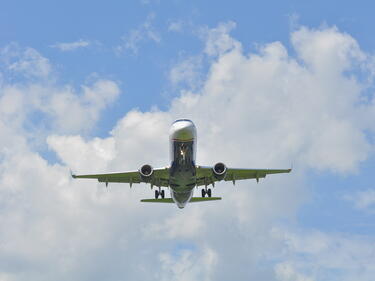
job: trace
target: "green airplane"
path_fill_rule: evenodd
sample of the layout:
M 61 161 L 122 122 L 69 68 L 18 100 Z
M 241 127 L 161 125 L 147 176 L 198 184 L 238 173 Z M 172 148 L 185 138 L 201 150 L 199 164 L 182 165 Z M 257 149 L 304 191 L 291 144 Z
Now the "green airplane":
M 151 199 L 142 199 L 141 202 L 164 203 L 176 203 L 179 208 L 184 208 L 188 202 L 201 202 L 206 201 L 221 200 L 221 197 L 212 197 L 212 192 L 208 185 L 214 186 L 216 181 L 232 181 L 234 185 L 237 180 L 256 179 L 258 183 L 260 178 L 265 178 L 267 174 L 287 173 L 291 172 L 291 169 L 249 169 L 227 168 L 225 164 L 220 162 L 211 167 L 205 166 L 199 166 L 195 164 L 196 148 L 196 128 L 193 122 L 187 119 L 179 119 L 172 123 L 170 131 L 171 163 L 169 167 L 154 169 L 151 165 L 147 164 L 143 165 L 139 170 L 135 171 L 101 174 L 77 175 L 72 175 L 73 178 L 87 178 L 96 179 L 100 182 L 104 182 L 108 187 L 108 183 L 129 183 L 130 185 L 138 183 L 147 183 L 151 185 L 151 188 L 156 187 L 155 192 L 155 198 Z M 201 191 L 201 197 L 193 197 L 194 188 L 199 186 L 205 186 Z M 164 186 L 170 188 L 171 198 L 165 198 Z

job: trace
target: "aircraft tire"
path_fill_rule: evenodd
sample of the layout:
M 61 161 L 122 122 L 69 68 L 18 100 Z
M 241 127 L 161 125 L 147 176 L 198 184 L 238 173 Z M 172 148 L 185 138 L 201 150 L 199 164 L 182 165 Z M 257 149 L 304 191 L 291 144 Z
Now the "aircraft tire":
M 161 192 L 161 198 L 164 199 L 165 197 L 165 191 L 163 189 Z
M 158 199 L 159 195 L 159 191 L 157 190 L 155 190 L 155 199 Z
M 207 192 L 208 197 L 211 197 L 212 193 L 211 189 L 208 189 Z
M 205 189 L 202 189 L 202 197 L 205 197 L 206 193 Z

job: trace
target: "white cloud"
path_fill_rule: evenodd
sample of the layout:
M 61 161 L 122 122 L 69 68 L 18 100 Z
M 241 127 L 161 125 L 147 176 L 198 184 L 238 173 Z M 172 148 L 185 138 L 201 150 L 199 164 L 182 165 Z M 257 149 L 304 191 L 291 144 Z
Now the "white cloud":
M 363 120 L 372 114 L 372 103 L 358 103 L 364 86 L 355 77 L 355 67 L 362 64 L 364 54 L 352 38 L 336 29 L 299 29 L 291 35 L 299 58 L 292 57 L 279 41 L 262 46 L 257 53 L 244 53 L 241 43 L 228 34 L 234 24 L 222 24 L 207 32 L 205 52 L 212 62 L 206 80 L 195 92 L 184 90 L 165 112 L 154 108 L 151 112 L 130 111 L 118 122 L 107 138 L 84 139 L 78 133 L 82 126 L 75 127 L 64 115 L 74 115 L 78 123 L 87 116 L 93 125 L 104 105 L 111 103 L 120 91 L 113 81 L 99 80 L 77 92 L 67 86 L 62 87 L 49 98 L 49 86 L 8 87 L 1 90 L 7 106 L 0 103 L 1 125 L 11 132 L 26 118 L 29 106 L 55 116 L 60 132 L 49 135 L 48 144 L 61 159 L 63 164 L 50 164 L 28 146 L 28 136 L 21 130 L 11 141 L 1 138 L 3 154 L 0 172 L 0 218 L 3 230 L 0 234 L 0 273 L 15 280 L 68 280 L 116 279 L 120 276 L 142 280 L 196 280 L 197 276 L 206 280 L 331 280 L 333 270 L 337 280 L 370 280 L 374 274 L 372 240 L 365 238 L 334 236 L 319 232 L 310 233 L 275 230 L 274 223 L 294 218 L 299 207 L 308 195 L 304 180 L 306 171 L 321 169 L 345 173 L 355 171 L 356 167 L 370 155 L 373 147 L 363 132 L 371 126 Z M 125 185 L 110 185 L 109 191 L 92 181 L 74 181 L 69 178 L 68 166 L 84 172 L 136 169 L 146 162 L 156 166 L 168 165 L 168 133 L 170 121 L 182 116 L 194 119 L 198 129 L 198 163 L 210 164 L 223 160 L 228 166 L 261 167 L 288 167 L 292 159 L 297 167 L 292 174 L 269 176 L 258 185 L 254 181 L 238 182 L 234 188 L 227 183 L 217 184 L 213 193 L 224 197 L 221 202 L 190 205 L 182 211 L 171 205 L 140 204 L 138 199 L 153 196 L 148 186 L 138 185 L 131 190 Z M 336 66 L 324 68 L 327 59 Z M 16 118 L 21 107 L 24 117 Z M 26 89 L 30 98 L 22 99 Z M 337 56 L 333 50 L 340 50 Z
M 221 55 L 235 48 L 240 48 L 241 44 L 236 40 L 230 36 L 229 32 L 236 27 L 236 23 L 231 21 L 226 23 L 221 23 L 215 28 L 209 29 L 208 27 L 201 29 L 201 36 L 206 42 L 205 53 L 210 56 L 216 56 Z
M 375 272 L 375 263 L 373 262 L 375 253 L 373 247 L 375 242 L 373 237 L 350 236 L 339 234 L 330 234 L 317 231 L 291 231 L 278 229 L 274 229 L 274 234 L 279 237 L 285 246 L 284 251 L 280 254 L 286 261 L 280 263 L 275 266 L 275 271 L 280 280 L 334 280 L 347 281 L 354 280 L 372 280 Z
M 120 92 L 118 85 L 113 81 L 98 78 L 88 85 L 84 85 L 78 90 L 68 85 L 59 85 L 49 60 L 32 48 L 23 48 L 15 44 L 11 44 L 1 49 L 0 64 L 0 72 L 4 78 L 0 86 L 0 126 L 2 130 L 2 148 L 1 153 L 10 153 L 19 146 L 45 146 L 45 139 L 52 130 L 55 134 L 66 133 L 88 132 L 99 118 L 101 112 L 116 99 Z
M 232 142 L 231 136 L 238 134 L 237 127 L 246 128 L 241 139 L 236 141 L 242 148 L 241 152 L 235 149 L 227 153 L 241 160 L 240 154 L 252 154 L 254 159 L 262 159 L 271 163 L 275 158 L 293 161 L 300 161 L 305 165 L 319 169 L 330 169 L 340 171 L 353 171 L 359 162 L 365 160 L 371 149 L 363 130 L 370 128 L 366 121 L 360 121 L 369 118 L 369 113 L 365 119 L 362 112 L 373 108 L 372 104 L 359 105 L 363 86 L 352 76 L 344 74 L 349 68 L 362 63 L 364 55 L 359 49 L 353 38 L 334 29 L 320 30 L 310 30 L 303 28 L 292 34 L 292 42 L 296 44 L 297 53 L 303 61 L 290 57 L 281 43 L 276 42 L 262 46 L 257 54 L 243 54 L 240 43 L 228 35 L 230 28 L 220 25 L 207 40 L 206 51 L 208 55 L 219 55 L 212 65 L 204 85 L 199 94 L 187 93 L 175 100 L 170 113 L 190 116 L 195 120 L 207 120 L 197 126 L 207 134 L 211 134 L 210 141 L 223 135 L 229 137 L 222 142 Z M 320 44 L 319 36 L 324 37 L 326 44 Z M 338 49 L 340 54 L 326 59 Z M 270 154 L 268 149 L 277 149 L 277 154 Z M 326 64 L 328 59 L 333 66 L 319 67 Z M 211 155 L 215 154 L 212 149 Z
M 290 30 L 295 30 L 299 28 L 300 26 L 299 22 L 300 18 L 300 15 L 296 13 L 292 13 L 287 15 L 289 23 Z
M 201 74 L 202 68 L 202 56 L 191 56 L 174 65 L 169 74 L 169 79 L 173 86 L 186 86 L 190 89 L 198 89 L 201 84 L 203 79 Z
M 81 90 L 78 91 L 68 85 L 64 86 L 60 86 L 46 82 L 39 81 L 34 83 L 25 84 L 7 84 L 1 89 L 2 93 L 0 100 L 0 108 L 2 108 L 5 117 L 9 118 L 13 124 L 18 119 L 22 126 L 29 121 L 27 116 L 30 116 L 35 113 L 45 115 L 44 126 L 52 126 L 55 132 L 73 132 L 86 131 L 90 129 L 98 119 L 101 111 L 107 106 L 113 102 L 120 92 L 119 88 L 115 82 L 108 80 L 99 80 L 90 85 L 82 85 Z M 33 126 L 33 123 L 27 125 Z
M 293 33 L 292 38 L 292 42 L 300 58 L 308 65 L 309 69 L 317 75 L 330 75 L 325 79 L 334 79 L 338 75 L 342 75 L 344 71 L 353 68 L 353 64 L 363 63 L 366 59 L 366 55 L 361 50 L 356 40 L 349 35 L 344 33 L 338 32 L 337 28 L 333 27 L 328 29 L 311 31 L 305 27 L 301 27 L 298 31 Z M 319 53 L 315 51 L 319 49 Z
M 42 103 L 38 104 L 43 111 L 51 115 L 55 120 L 57 127 L 61 128 L 65 131 L 71 130 L 76 132 L 85 128 L 90 129 L 92 126 L 98 119 L 100 113 L 107 105 L 112 103 L 116 99 L 120 92 L 119 88 L 115 82 L 107 80 L 98 80 L 92 85 L 84 85 L 83 84 L 80 97 L 77 100 L 77 94 L 69 88 L 64 89 L 56 94 L 46 98 Z
M 168 27 L 168 31 L 179 32 L 181 32 L 183 28 L 184 24 L 184 22 L 180 20 L 178 21 L 173 21 L 169 23 Z
M 112 160 L 115 157 L 114 142 L 113 138 L 102 139 L 96 138 L 87 143 L 79 136 L 60 136 L 52 135 L 47 138 L 47 142 L 50 148 L 58 152 L 58 156 L 66 162 L 64 163 L 69 163 L 69 167 L 74 170 L 80 169 L 82 172 L 82 166 L 89 172 L 98 169 L 104 171 L 107 167 L 108 162 Z M 80 155 L 80 158 L 75 156 Z
M 130 32 L 121 38 L 122 42 L 121 44 L 115 47 L 115 51 L 119 54 L 123 53 L 128 51 L 134 54 L 138 54 L 139 46 L 142 42 L 151 41 L 158 43 L 162 40 L 159 34 L 153 26 L 153 22 L 155 18 L 155 14 L 151 13 L 147 17 L 144 23 L 134 29 L 130 30 Z
M 375 190 L 371 189 L 369 189 L 365 190 L 359 191 L 353 194 L 348 194 L 344 196 L 344 199 L 348 200 L 353 202 L 355 207 L 358 209 L 371 211 L 375 211 Z
M 200 237 L 202 233 L 207 231 L 204 221 L 200 219 L 201 213 L 199 209 L 195 208 L 188 213 L 184 212 L 182 213 L 177 213 L 172 215 L 167 218 L 146 226 L 144 229 L 144 233 L 146 236 L 155 238 L 162 239 L 167 237 L 171 239 L 191 238 Z
M 313 281 L 315 280 L 302 274 L 296 271 L 292 264 L 289 262 L 282 262 L 284 263 L 277 264 L 275 268 L 276 275 L 279 281 Z
M 48 59 L 39 54 L 35 49 L 31 48 L 22 48 L 15 43 L 12 43 L 5 47 L 0 50 L 0 61 L 3 69 L 5 66 L 5 71 L 9 71 L 23 75 L 27 78 L 46 78 L 50 76 L 52 69 L 51 65 Z
M 73 42 L 57 43 L 56 43 L 50 46 L 53 48 L 56 48 L 62 51 L 71 51 L 75 50 L 79 48 L 83 48 L 87 47 L 91 45 L 91 42 L 87 40 L 80 39 L 78 40 Z
M 182 281 L 197 280 L 214 280 L 211 275 L 216 265 L 217 261 L 217 256 L 214 250 L 209 248 L 203 248 L 200 253 L 196 253 L 190 250 L 182 250 L 178 252 L 178 255 L 172 255 L 169 253 L 160 253 L 159 258 L 163 270 L 159 280 L 167 281 L 168 280 L 178 280 Z

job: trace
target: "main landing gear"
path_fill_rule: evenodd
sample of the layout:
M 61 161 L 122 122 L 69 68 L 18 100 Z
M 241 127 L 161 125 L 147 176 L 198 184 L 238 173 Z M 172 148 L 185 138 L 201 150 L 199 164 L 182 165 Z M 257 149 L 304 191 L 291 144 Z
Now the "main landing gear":
M 165 197 L 165 191 L 163 190 L 159 191 L 161 190 L 155 190 L 155 199 L 158 199 L 159 197 L 160 196 L 163 200 Z
M 209 197 L 213 196 L 212 195 L 211 189 L 202 189 L 202 197 L 205 197 L 207 193 L 208 197 Z

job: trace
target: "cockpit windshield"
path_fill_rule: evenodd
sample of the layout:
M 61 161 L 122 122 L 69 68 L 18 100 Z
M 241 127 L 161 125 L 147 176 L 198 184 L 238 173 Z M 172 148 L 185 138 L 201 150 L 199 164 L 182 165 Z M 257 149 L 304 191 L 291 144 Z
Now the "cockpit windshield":
M 193 122 L 189 119 L 179 119 L 175 120 L 172 124 L 173 124 L 177 122 L 184 121 L 191 122 L 191 123 Z

